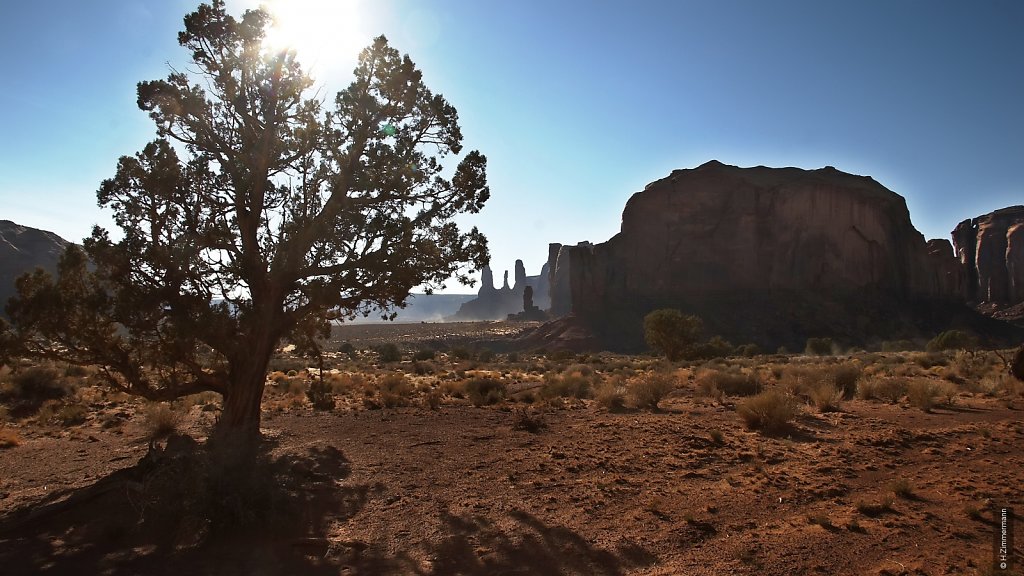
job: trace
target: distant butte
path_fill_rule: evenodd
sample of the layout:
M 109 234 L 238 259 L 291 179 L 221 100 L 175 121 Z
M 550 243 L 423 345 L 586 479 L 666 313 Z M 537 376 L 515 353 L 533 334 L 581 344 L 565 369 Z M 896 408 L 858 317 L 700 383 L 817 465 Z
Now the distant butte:
M 848 174 L 831 167 L 814 170 L 794 168 L 739 168 L 713 160 L 693 169 L 674 170 L 668 177 L 652 182 L 629 199 L 622 215 L 621 231 L 604 244 L 552 245 L 549 254 L 551 310 L 555 315 L 573 314 L 574 322 L 589 325 L 604 345 L 613 348 L 641 348 L 640 320 L 647 311 L 670 306 L 703 317 L 709 334 L 719 334 L 737 343 L 754 342 L 769 350 L 781 345 L 801 348 L 808 337 L 827 336 L 853 344 L 936 333 L 958 323 L 985 331 L 1006 331 L 1003 323 L 991 323 L 963 305 L 964 276 L 947 241 L 927 243 L 911 222 L 905 199 L 869 177 Z

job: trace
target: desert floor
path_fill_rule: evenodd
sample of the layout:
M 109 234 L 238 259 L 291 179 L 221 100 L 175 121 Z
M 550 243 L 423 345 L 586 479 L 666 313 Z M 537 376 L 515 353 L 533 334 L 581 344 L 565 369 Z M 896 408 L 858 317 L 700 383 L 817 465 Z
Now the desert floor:
M 0 574 L 27 574 L 240 574 L 605 575 L 992 574 L 997 507 L 1023 509 L 1024 433 L 1022 389 L 1006 379 L 995 356 L 947 352 L 856 353 L 825 358 L 773 355 L 674 365 L 651 357 L 552 354 L 484 355 L 463 349 L 473 339 L 512 334 L 520 328 L 505 324 L 425 325 L 343 327 L 334 335 L 360 352 L 331 356 L 333 409 L 314 409 L 310 403 L 308 362 L 283 356 L 267 387 L 262 424 L 266 450 L 255 468 L 230 474 L 231 456 L 199 448 L 219 412 L 215 397 L 185 399 L 164 410 L 92 385 L 89 374 L 66 373 L 74 392 L 29 414 L 6 410 L 0 436 Z M 773 435 L 749 429 L 736 410 L 747 398 L 709 389 L 709 371 L 745 374 L 800 397 L 787 373 L 822 374 L 835 365 L 856 365 L 860 381 L 941 382 L 944 396 L 926 411 L 908 395 L 884 401 L 859 393 L 825 412 L 804 399 L 789 427 Z M 671 378 L 672 389 L 652 410 L 631 406 L 628 393 L 635 379 L 652 370 Z M 506 395 L 477 402 L 466 391 L 466 382 L 482 378 L 502 382 Z M 590 392 L 562 396 L 543 392 L 556 374 L 585 380 Z M 402 362 L 379 362 L 368 348 L 391 341 L 405 350 Z M 627 398 L 621 410 L 594 397 L 611 381 Z M 410 352 L 428 347 L 446 350 L 414 363 Z M 70 405 L 86 406 L 84 415 L 62 407 Z

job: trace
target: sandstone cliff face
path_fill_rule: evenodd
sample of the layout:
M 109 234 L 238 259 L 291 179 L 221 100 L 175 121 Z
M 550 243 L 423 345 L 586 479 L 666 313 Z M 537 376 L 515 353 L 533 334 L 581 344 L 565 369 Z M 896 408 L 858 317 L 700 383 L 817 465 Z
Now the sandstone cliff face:
M 949 240 L 941 239 L 933 239 L 927 241 L 927 251 L 931 269 L 935 277 L 935 282 L 939 287 L 940 293 L 948 295 L 958 295 L 963 294 L 966 284 L 966 272 L 957 257 L 953 246 Z
M 956 297 L 957 276 L 950 246 L 945 270 L 937 270 L 933 262 L 941 260 L 938 244 L 932 257 L 922 235 L 913 228 L 904 199 L 870 178 L 843 173 L 831 167 L 810 171 L 793 168 L 739 168 L 712 161 L 695 169 L 674 171 L 669 177 L 654 182 L 630 198 L 623 213 L 621 232 L 602 245 L 551 246 L 552 312 L 596 318 L 625 307 L 640 310 L 668 304 L 686 304 L 722 297 L 735 303 L 772 307 L 783 300 L 799 303 L 805 294 L 832 301 L 869 298 L 890 302 Z M 779 307 L 777 317 L 764 317 L 764 324 L 802 322 Z M 781 331 L 800 332 L 799 325 Z
M 52 232 L 21 226 L 10 221 L 0 220 L 0 315 L 2 315 L 8 299 L 16 293 L 14 285 L 16 278 L 39 267 L 54 274 L 57 262 L 69 243 Z
M 961 222 L 952 233 L 957 255 L 966 272 L 964 296 L 969 302 L 980 304 L 1012 305 L 1024 302 L 1024 206 L 1014 206 Z

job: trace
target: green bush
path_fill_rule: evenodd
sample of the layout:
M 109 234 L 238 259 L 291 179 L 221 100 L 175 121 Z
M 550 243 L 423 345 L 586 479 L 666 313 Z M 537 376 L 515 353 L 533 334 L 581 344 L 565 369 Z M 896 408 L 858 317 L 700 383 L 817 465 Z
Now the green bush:
M 926 350 L 930 352 L 960 349 L 971 349 L 977 346 L 977 340 L 975 336 L 964 331 L 958 330 L 949 330 L 939 334 L 927 343 Z
M 892 352 L 911 351 L 919 349 L 917 344 L 910 340 L 902 339 L 903 340 L 887 341 L 882 341 L 880 348 L 882 352 Z
M 650 348 L 674 361 L 682 359 L 688 348 L 697 341 L 703 328 L 702 320 L 695 316 L 687 316 L 677 309 L 660 309 L 647 314 L 644 319 L 644 329 L 645 341 Z
M 415 361 L 421 361 L 432 360 L 436 357 L 436 352 L 431 349 L 422 349 L 415 352 L 411 358 Z
M 448 353 L 449 356 L 455 359 L 460 360 L 468 360 L 473 359 L 474 355 L 471 351 L 465 348 L 461 347 L 453 347 Z
M 729 342 L 720 336 L 713 336 L 706 342 L 693 344 L 683 351 L 682 357 L 688 359 L 705 359 L 724 358 L 733 354 L 735 350 L 734 346 Z
M 335 407 L 335 397 L 332 384 L 320 378 L 316 378 L 308 387 L 306 394 L 312 405 L 315 410 L 333 410 Z
M 826 356 L 832 354 L 833 346 L 833 342 L 831 338 L 812 338 L 807 339 L 805 350 L 805 353 L 809 355 Z
M 758 345 L 754 344 L 745 344 L 737 347 L 735 351 L 736 355 L 747 357 L 753 357 L 761 354 L 762 352 Z
M 379 357 L 379 361 L 386 363 L 400 361 L 402 358 L 401 353 L 397 345 L 393 343 L 386 343 L 377 347 L 376 351 Z

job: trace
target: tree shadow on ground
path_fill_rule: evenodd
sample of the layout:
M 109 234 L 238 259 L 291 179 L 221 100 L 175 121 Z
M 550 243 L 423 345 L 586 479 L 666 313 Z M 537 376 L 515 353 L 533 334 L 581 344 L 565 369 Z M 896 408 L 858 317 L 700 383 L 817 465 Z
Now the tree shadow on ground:
M 322 544 L 331 524 L 352 518 L 380 488 L 366 485 L 347 485 L 342 482 L 351 474 L 349 460 L 337 449 L 328 445 L 311 446 L 303 453 L 271 458 L 269 444 L 262 445 L 252 460 L 228 447 L 198 446 L 191 438 L 179 436 L 152 450 L 134 467 L 114 473 L 53 503 L 7 512 L 0 520 L 0 564 L 5 575 L 116 574 L 220 574 L 337 574 L 337 568 L 325 559 Z
M 387 558 L 372 550 L 349 561 L 348 566 L 352 573 L 360 576 L 410 574 L 421 576 L 459 575 L 464 576 L 534 575 L 545 576 L 620 576 L 630 569 L 653 565 L 658 561 L 655 556 L 633 542 L 622 542 L 613 550 L 603 549 L 589 542 L 580 535 L 567 528 L 547 525 L 527 512 L 512 511 L 498 521 L 471 515 L 456 516 L 446 512 L 441 515 L 442 532 L 445 536 L 435 541 L 422 544 L 417 555 L 426 560 L 417 563 L 408 552 Z

